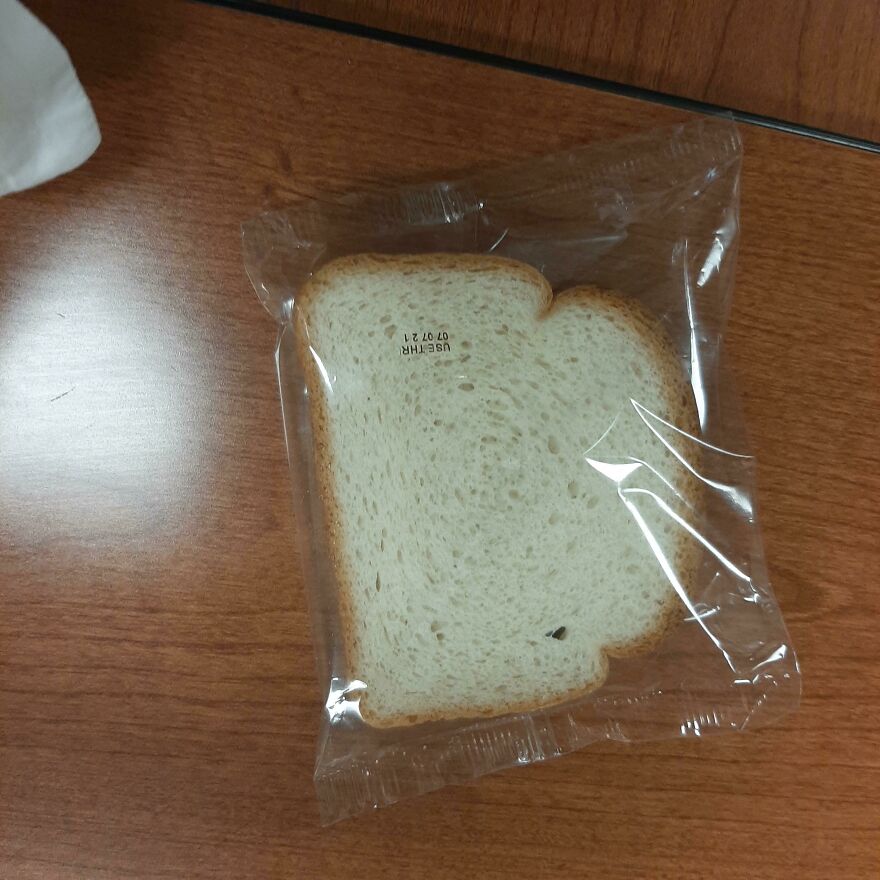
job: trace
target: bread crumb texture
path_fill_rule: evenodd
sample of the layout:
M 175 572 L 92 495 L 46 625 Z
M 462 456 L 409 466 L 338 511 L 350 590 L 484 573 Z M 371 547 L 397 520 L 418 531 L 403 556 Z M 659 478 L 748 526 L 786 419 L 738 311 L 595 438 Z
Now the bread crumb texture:
M 686 530 L 675 521 L 693 501 L 693 477 L 675 454 L 687 439 L 639 413 L 639 408 L 689 432 L 695 430 L 692 398 L 680 360 L 652 322 L 622 298 L 585 286 L 553 297 L 542 275 L 521 263 L 482 256 L 436 255 L 415 257 L 351 257 L 331 263 L 315 275 L 298 300 L 302 318 L 299 344 L 313 396 L 318 458 L 338 579 L 350 677 L 367 684 L 360 701 L 364 721 L 382 727 L 448 718 L 497 715 L 552 705 L 588 692 L 606 679 L 609 656 L 636 651 L 657 641 L 681 606 L 659 558 L 685 583 L 693 566 Z

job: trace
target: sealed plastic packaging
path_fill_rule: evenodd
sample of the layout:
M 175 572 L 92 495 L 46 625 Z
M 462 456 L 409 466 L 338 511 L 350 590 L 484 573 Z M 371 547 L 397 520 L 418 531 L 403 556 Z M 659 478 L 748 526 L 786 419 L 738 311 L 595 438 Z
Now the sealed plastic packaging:
M 767 578 L 754 504 L 754 465 L 722 352 L 736 254 L 741 146 L 735 126 L 724 119 L 707 119 L 446 182 L 300 204 L 244 225 L 245 265 L 261 300 L 279 324 L 277 363 L 300 538 L 325 704 L 314 778 L 325 823 L 509 766 L 548 759 L 601 739 L 633 741 L 743 729 L 770 722 L 796 707 L 801 689 L 797 662 Z

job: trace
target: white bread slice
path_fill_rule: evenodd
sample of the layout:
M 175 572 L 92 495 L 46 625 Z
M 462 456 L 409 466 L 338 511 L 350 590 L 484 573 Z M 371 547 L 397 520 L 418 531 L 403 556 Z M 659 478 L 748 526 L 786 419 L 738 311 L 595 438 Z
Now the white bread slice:
M 570 700 L 599 686 L 607 676 L 608 658 L 646 649 L 662 637 L 674 616 L 677 595 L 659 558 L 682 584 L 691 579 L 696 559 L 686 532 L 669 512 L 684 512 L 695 501 L 697 481 L 676 455 L 679 433 L 652 429 L 655 416 L 692 434 L 696 424 L 692 395 L 678 358 L 654 322 L 623 298 L 585 286 L 555 295 L 538 271 L 515 261 L 476 255 L 358 256 L 334 260 L 315 274 L 298 295 L 297 348 L 307 377 L 320 481 L 340 594 L 340 610 L 349 677 L 365 684 L 359 703 L 363 719 L 376 728 L 529 710 Z

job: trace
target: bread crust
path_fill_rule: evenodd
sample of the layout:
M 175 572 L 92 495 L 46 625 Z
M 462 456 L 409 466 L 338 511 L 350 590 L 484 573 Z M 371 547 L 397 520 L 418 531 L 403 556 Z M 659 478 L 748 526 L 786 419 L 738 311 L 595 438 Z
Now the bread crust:
M 323 509 L 330 556 L 337 583 L 339 621 L 349 680 L 357 679 L 358 643 L 351 597 L 353 580 L 343 553 L 343 530 L 332 463 L 329 413 L 324 391 L 326 384 L 309 341 L 309 312 L 316 298 L 341 275 L 397 269 L 402 272 L 459 270 L 485 272 L 502 271 L 533 283 L 538 296 L 536 320 L 543 320 L 556 310 L 572 305 L 607 311 L 612 320 L 638 336 L 675 393 L 670 395 L 668 416 L 676 427 L 695 437 L 700 430 L 696 409 L 675 350 L 657 321 L 637 303 L 591 285 L 574 286 L 555 295 L 545 277 L 534 268 L 518 261 L 490 255 L 440 253 L 412 255 L 359 254 L 335 259 L 319 269 L 300 290 L 295 301 L 295 349 L 308 387 L 316 472 Z M 548 694 L 544 699 L 505 703 L 482 710 L 467 705 L 418 714 L 380 715 L 371 711 L 368 688 L 360 695 L 359 708 L 363 721 L 375 728 L 391 728 L 431 722 L 492 717 L 542 710 L 572 702 L 601 687 L 609 673 L 609 659 L 635 656 L 652 650 L 669 635 L 681 619 L 677 592 L 670 587 L 666 602 L 658 611 L 656 626 L 633 640 L 600 647 L 599 673 L 576 688 Z M 686 592 L 694 583 L 701 555 L 694 542 L 682 542 L 677 549 L 674 566 Z M 689 471 L 681 493 L 690 506 L 699 506 L 703 485 L 696 475 Z

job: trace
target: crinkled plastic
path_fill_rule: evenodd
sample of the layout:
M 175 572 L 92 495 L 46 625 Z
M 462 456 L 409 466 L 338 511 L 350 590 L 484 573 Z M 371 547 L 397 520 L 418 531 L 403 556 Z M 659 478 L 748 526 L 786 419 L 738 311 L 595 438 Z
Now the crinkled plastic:
M 737 241 L 741 143 L 735 126 L 724 118 L 708 118 L 612 142 L 596 144 L 506 168 L 486 170 L 465 179 L 301 203 L 243 225 L 245 266 L 261 301 L 280 326 L 276 354 L 305 583 L 309 592 L 324 710 L 314 779 L 324 823 L 514 765 L 546 760 L 603 739 L 629 742 L 742 730 L 769 723 L 798 706 L 801 677 L 787 631 L 769 585 L 755 509 L 754 464 L 730 376 L 725 370 L 722 344 L 731 301 Z M 371 685 L 351 665 L 342 634 L 339 579 L 327 527 L 327 503 L 316 466 L 314 421 L 317 398 L 334 394 L 335 370 L 328 351 L 309 351 L 321 370 L 306 369 L 296 327 L 306 320 L 296 296 L 316 271 L 337 258 L 360 254 L 488 254 L 515 259 L 538 269 L 557 292 L 583 283 L 618 292 L 657 321 L 680 359 L 697 419 L 691 426 L 669 424 L 641 407 L 643 423 L 658 445 L 675 450 L 676 468 L 647 478 L 640 462 L 611 474 L 611 490 L 656 552 L 657 571 L 675 594 L 674 624 L 651 650 L 612 660 L 603 685 L 562 704 L 504 715 L 378 727 L 365 723 L 357 706 Z M 694 577 L 685 578 L 653 543 L 651 528 L 638 514 L 637 496 L 649 493 L 699 558 Z M 697 479 L 701 490 L 680 507 L 683 481 Z M 583 451 L 581 467 L 595 469 L 599 453 Z M 379 492 L 374 516 L 380 525 L 384 514 Z M 656 493 L 659 477 L 669 504 Z M 619 403 L 639 411 L 639 400 Z M 552 577 L 539 588 L 553 591 Z M 536 535 L 546 525 L 535 519 Z

